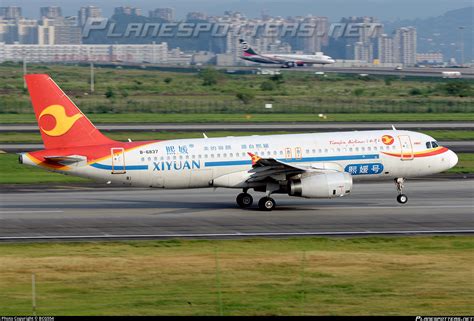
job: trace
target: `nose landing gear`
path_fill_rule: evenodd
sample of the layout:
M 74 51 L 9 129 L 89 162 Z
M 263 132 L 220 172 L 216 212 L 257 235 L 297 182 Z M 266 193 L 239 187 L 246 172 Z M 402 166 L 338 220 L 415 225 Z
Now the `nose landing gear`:
M 403 194 L 403 190 L 404 184 L 403 186 L 405 179 L 403 178 L 397 178 L 394 180 L 395 182 L 398 193 L 397 200 L 400 204 L 404 204 L 407 203 L 408 199 L 407 195 Z

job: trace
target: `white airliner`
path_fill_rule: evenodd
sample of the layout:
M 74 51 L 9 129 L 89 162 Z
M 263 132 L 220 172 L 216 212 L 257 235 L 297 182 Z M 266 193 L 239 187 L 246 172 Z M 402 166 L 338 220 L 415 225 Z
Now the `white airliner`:
M 244 192 L 237 196 L 237 203 L 241 208 L 251 207 L 253 200 L 248 189 L 265 193 L 258 203 L 258 207 L 263 210 L 273 210 L 276 202 L 269 196 L 279 193 L 306 198 L 334 198 L 351 193 L 353 181 L 394 179 L 398 192 L 397 202 L 406 203 L 408 198 L 402 191 L 404 179 L 438 173 L 449 169 L 457 164 L 458 158 L 454 152 L 440 145 L 431 137 L 421 133 L 399 130 L 388 130 L 234 137 L 187 139 L 161 141 L 121 142 L 112 140 L 103 135 L 99 131 L 61 90 L 48 75 L 32 74 L 25 77 L 44 144 L 45 150 L 19 154 L 20 163 L 41 167 L 45 169 L 69 175 L 90 178 L 100 182 L 152 188 L 173 189 L 219 187 L 239 189 Z
M 285 68 L 289 68 L 299 66 L 318 64 L 322 65 L 335 63 L 335 60 L 329 56 L 325 55 L 321 52 L 317 52 L 315 55 L 299 54 L 274 54 L 270 53 L 266 54 L 259 54 L 249 46 L 247 42 L 242 39 L 239 40 L 242 50 L 242 56 L 239 58 L 249 61 L 257 63 L 272 64 L 278 64 Z

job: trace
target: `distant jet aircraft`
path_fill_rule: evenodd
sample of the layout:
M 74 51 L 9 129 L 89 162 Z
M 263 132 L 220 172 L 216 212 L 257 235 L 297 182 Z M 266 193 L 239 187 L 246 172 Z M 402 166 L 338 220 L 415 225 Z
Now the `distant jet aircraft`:
M 314 55 L 294 54 L 259 54 L 254 51 L 248 44 L 245 40 L 241 39 L 239 41 L 242 51 L 242 56 L 239 57 L 244 60 L 251 61 L 257 63 L 274 64 L 278 64 L 285 68 L 289 68 L 299 66 L 309 65 L 316 64 L 332 64 L 336 61 L 330 57 L 319 52 Z
M 30 74 L 25 77 L 45 149 L 19 154 L 19 162 L 63 174 L 89 178 L 101 182 L 132 186 L 168 189 L 219 187 L 239 189 L 244 191 L 237 196 L 237 204 L 242 208 L 250 207 L 254 201 L 248 189 L 265 193 L 258 203 L 259 209 L 268 211 L 275 208 L 275 201 L 270 195 L 280 193 L 302 198 L 335 198 L 351 193 L 354 180 L 371 180 L 394 179 L 398 192 L 397 202 L 404 204 L 409 199 L 402 192 L 404 178 L 428 175 L 448 170 L 457 164 L 458 156 L 448 148 L 440 146 L 432 137 L 417 132 L 397 130 L 384 130 L 326 133 L 187 139 L 160 141 L 120 142 L 107 138 L 93 125 L 47 74 Z

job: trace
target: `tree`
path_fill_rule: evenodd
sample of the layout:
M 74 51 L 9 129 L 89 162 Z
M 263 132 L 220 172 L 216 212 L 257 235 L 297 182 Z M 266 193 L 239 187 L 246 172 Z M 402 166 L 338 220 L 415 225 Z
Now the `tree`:
M 105 93 L 106 98 L 109 98 L 110 99 L 114 97 L 115 95 L 115 94 L 112 88 L 110 87 L 108 87 Z
M 203 81 L 202 85 L 205 86 L 212 86 L 218 83 L 219 73 L 218 71 L 212 68 L 205 68 L 199 72 L 199 76 Z
M 356 88 L 353 92 L 353 94 L 357 97 L 363 96 L 361 95 L 364 93 L 364 89 L 362 88 Z
M 261 90 L 266 91 L 273 91 L 276 87 L 274 83 L 270 81 L 267 81 L 263 82 L 260 86 Z
M 254 98 L 255 96 L 250 92 L 240 92 L 236 94 L 236 96 L 239 100 L 245 104 L 249 104 Z
M 270 77 L 270 81 L 271 80 L 279 84 L 280 84 L 284 83 L 284 79 L 282 74 L 275 74 Z

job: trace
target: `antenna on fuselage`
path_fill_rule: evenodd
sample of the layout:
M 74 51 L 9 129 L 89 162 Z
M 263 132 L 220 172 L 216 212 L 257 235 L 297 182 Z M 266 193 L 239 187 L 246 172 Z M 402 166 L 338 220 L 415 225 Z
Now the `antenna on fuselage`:
M 204 138 L 207 139 L 209 137 L 204 133 L 202 133 Z
M 394 125 L 393 124 L 391 125 L 393 130 L 396 131 L 396 129 Z

